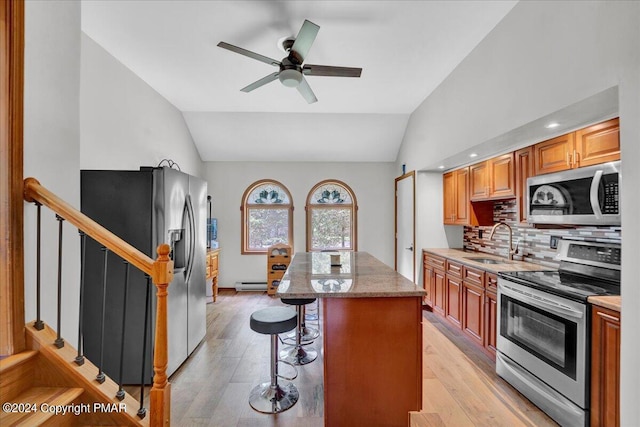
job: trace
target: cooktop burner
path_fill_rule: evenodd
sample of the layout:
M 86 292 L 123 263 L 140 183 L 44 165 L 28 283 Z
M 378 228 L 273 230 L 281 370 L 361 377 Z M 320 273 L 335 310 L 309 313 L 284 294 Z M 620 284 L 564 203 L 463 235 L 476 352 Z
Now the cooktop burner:
M 504 272 L 499 275 L 517 283 L 571 299 L 579 301 L 586 301 L 589 296 L 600 295 L 620 295 L 620 284 L 617 282 L 613 282 L 556 271 L 522 271 L 518 272 Z

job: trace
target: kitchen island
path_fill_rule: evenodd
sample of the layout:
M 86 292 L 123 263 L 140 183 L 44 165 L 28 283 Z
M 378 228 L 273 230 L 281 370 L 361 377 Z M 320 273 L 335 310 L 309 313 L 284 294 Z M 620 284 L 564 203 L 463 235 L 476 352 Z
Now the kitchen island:
M 275 295 L 281 298 L 320 298 L 322 303 L 324 356 L 324 418 L 326 426 L 407 426 L 410 411 L 420 411 L 422 396 L 422 301 L 425 291 L 371 255 L 365 252 L 340 252 L 340 266 L 332 266 L 330 253 L 295 253 Z

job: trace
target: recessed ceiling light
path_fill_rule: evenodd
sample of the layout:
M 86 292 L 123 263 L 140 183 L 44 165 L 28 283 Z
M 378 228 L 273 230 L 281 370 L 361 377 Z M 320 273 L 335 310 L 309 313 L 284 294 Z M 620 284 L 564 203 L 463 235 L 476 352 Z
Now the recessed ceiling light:
M 472 153 L 468 156 L 472 158 L 479 156 L 478 155 L 477 153 L 476 153 Z
M 550 122 L 552 123 L 548 123 L 545 127 L 549 129 L 555 128 L 559 126 L 559 123 L 555 122 Z
M 438 169 L 443 169 L 446 167 L 444 165 L 440 165 L 439 167 L 438 165 Z

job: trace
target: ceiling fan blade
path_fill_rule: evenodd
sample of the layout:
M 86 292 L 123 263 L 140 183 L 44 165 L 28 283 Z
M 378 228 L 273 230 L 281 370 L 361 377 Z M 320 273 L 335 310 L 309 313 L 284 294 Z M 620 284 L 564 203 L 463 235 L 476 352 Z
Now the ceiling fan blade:
M 279 66 L 281 65 L 280 61 L 267 57 L 245 49 L 229 44 L 225 42 L 220 42 L 217 46 L 231 51 L 257 60 L 274 66 Z
M 296 87 L 299 92 L 305 99 L 309 104 L 317 102 L 317 98 L 316 97 L 304 76 L 303 75 L 300 84 Z
M 307 64 L 303 66 L 303 74 L 307 75 L 318 76 L 348 77 L 361 77 L 362 68 L 343 67 L 333 66 L 328 66 Z
M 241 89 L 241 91 L 245 92 L 249 92 L 254 90 L 260 87 L 277 79 L 279 74 L 279 72 L 275 72 Z
M 293 57 L 299 64 L 303 63 L 316 37 L 320 27 L 310 21 L 305 20 L 297 36 L 296 35 L 295 41 L 290 50 L 290 57 Z

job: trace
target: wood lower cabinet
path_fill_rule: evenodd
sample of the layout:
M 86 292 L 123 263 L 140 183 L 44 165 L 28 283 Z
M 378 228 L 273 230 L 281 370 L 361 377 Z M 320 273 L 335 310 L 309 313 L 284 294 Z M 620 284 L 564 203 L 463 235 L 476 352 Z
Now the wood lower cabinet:
M 431 288 L 433 293 L 433 303 L 432 307 L 434 312 L 444 315 L 445 313 L 446 295 L 445 274 L 443 270 L 434 269 L 432 273 L 432 281 L 433 287 Z
M 484 280 L 485 272 L 481 270 L 464 265 L 462 273 L 463 278 L 462 297 L 462 330 L 477 344 L 483 346 L 484 308 Z
M 465 335 L 473 342 L 484 350 L 495 361 L 497 338 L 498 307 L 497 302 L 497 275 L 493 273 L 459 263 L 423 250 L 424 287 L 430 292 L 428 303 L 432 308 L 433 312 L 443 317 L 456 326 L 462 329 Z
M 463 304 L 462 327 L 464 332 L 474 341 L 479 345 L 483 346 L 484 306 L 484 289 L 480 286 L 473 285 L 465 281 L 463 283 L 462 294 Z
M 444 312 L 444 303 L 445 299 L 444 294 L 444 270 L 446 262 L 444 258 L 429 254 L 423 251 L 423 286 L 427 294 L 423 299 L 423 303 L 431 307 L 433 311 L 443 314 Z
M 621 328 L 620 313 L 602 307 L 592 306 L 592 336 L 591 359 L 591 426 L 607 427 L 620 425 L 620 334 Z
M 445 285 L 445 317 L 456 326 L 461 327 L 462 311 L 462 265 L 451 261 L 447 260 L 446 264 Z
M 484 331 L 484 348 L 495 361 L 497 339 L 497 322 L 499 317 L 497 311 L 498 307 L 497 300 L 497 294 L 486 290 L 485 295 L 484 316 L 485 320 Z
M 217 302 L 218 288 L 219 259 L 220 247 L 215 249 L 208 249 L 206 257 L 206 278 L 212 280 L 212 292 L 213 302 Z

